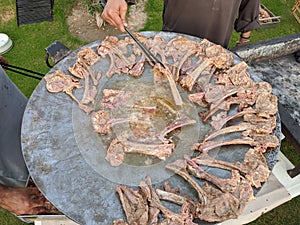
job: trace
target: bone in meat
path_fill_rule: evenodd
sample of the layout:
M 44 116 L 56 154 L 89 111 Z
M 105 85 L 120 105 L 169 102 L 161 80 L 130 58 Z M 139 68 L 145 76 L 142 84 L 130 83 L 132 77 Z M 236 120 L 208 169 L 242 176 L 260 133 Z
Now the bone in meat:
M 223 192 L 220 190 L 206 183 L 202 186 L 203 191 L 206 193 L 207 197 L 207 202 L 205 205 L 199 204 L 197 204 L 196 213 L 195 211 L 194 217 L 203 220 L 210 222 L 221 222 L 230 219 L 234 219 L 238 217 L 241 213 L 239 209 L 240 207 L 240 202 L 238 198 L 237 198 L 232 194 L 228 192 Z
M 181 176 L 193 186 L 198 193 L 198 196 L 202 198 L 199 203 L 195 203 L 195 208 L 193 212 L 193 216 L 202 220 L 213 222 L 223 221 L 232 218 L 236 218 L 240 214 L 239 207 L 239 200 L 232 194 L 228 192 L 224 192 L 209 185 L 205 183 L 201 188 L 199 185 L 189 174 L 186 169 L 187 165 L 185 160 L 178 160 L 173 163 L 166 166 L 166 168 L 171 170 Z
M 121 105 L 121 104 L 125 104 L 128 99 L 132 96 L 132 92 L 130 91 L 121 90 L 107 89 L 103 89 L 103 98 L 101 99 L 101 103 L 105 108 L 110 109 L 114 109 Z
M 146 144 L 133 142 L 126 140 L 122 141 L 122 143 L 124 146 L 124 152 L 129 153 L 136 153 L 154 156 L 160 158 L 158 159 L 164 160 L 171 155 L 175 147 L 174 143 L 153 144 Z
M 205 93 L 203 92 L 199 92 L 197 93 L 189 94 L 188 97 L 191 102 L 193 102 L 202 107 L 207 107 L 207 102 L 206 102 L 204 97 L 205 95 Z
M 181 176 L 183 178 L 194 187 L 195 190 L 197 191 L 199 200 L 201 204 L 206 204 L 207 197 L 205 192 L 202 189 L 199 184 L 192 179 L 186 169 L 187 165 L 185 160 L 177 160 L 174 162 L 166 165 L 166 168 Z
M 76 61 L 73 66 L 69 67 L 68 70 L 71 74 L 80 79 L 83 79 L 84 78 L 83 73 L 83 66 L 77 61 Z
M 135 55 L 130 55 L 129 57 L 125 57 L 127 46 L 129 43 L 125 40 L 120 40 L 116 37 L 111 36 L 107 36 L 103 41 L 98 47 L 97 50 L 99 55 L 103 57 L 107 55 L 109 56 L 111 63 L 110 61 L 110 66 L 106 74 L 108 78 L 109 77 L 110 77 L 114 74 L 128 73 L 130 69 L 134 66 L 135 62 Z
M 197 122 L 194 120 L 192 120 L 187 117 L 183 115 L 180 115 L 179 118 L 178 118 L 175 120 L 162 131 L 160 133 L 158 136 L 159 139 L 162 140 L 163 140 L 166 135 L 176 129 L 180 128 L 184 126 L 195 124 Z
M 185 197 L 178 194 L 177 194 L 170 192 L 159 189 L 156 189 L 156 192 L 159 198 L 159 199 L 175 203 L 175 204 L 182 205 L 187 201 L 188 201 L 188 198 Z
M 211 65 L 209 60 L 205 58 L 203 58 L 200 63 L 199 63 L 197 68 L 193 71 L 185 75 L 187 76 L 183 77 L 181 81 L 180 80 L 180 85 L 184 88 L 189 91 L 191 91 L 197 79 L 205 69 Z
M 105 158 L 110 164 L 112 166 L 116 167 L 121 165 L 124 161 L 125 156 L 124 149 L 124 145 L 117 139 L 113 139 L 110 144 L 110 145 L 107 150 L 107 153 Z
M 82 68 L 82 72 L 84 79 L 85 85 L 85 88 L 81 102 L 83 104 L 87 104 L 91 103 L 94 104 L 95 98 L 97 94 L 97 89 L 94 85 L 90 86 L 90 81 L 89 77 L 92 75 L 85 69 L 85 67 Z
M 233 64 L 233 55 L 222 47 L 223 46 L 217 45 L 214 45 L 210 46 L 205 49 L 205 53 L 206 55 L 215 67 L 219 69 L 223 69 L 229 67 Z
M 139 77 L 143 74 L 145 66 L 145 61 L 146 59 L 144 55 L 141 56 L 141 57 L 129 71 L 129 72 L 127 73 L 133 77 Z
M 231 140 L 219 141 L 208 141 L 201 144 L 198 150 L 204 153 L 205 153 L 212 149 L 223 146 L 228 145 L 240 144 L 244 144 L 252 146 L 261 147 L 262 151 L 264 151 L 268 148 L 274 148 L 278 146 L 279 144 L 278 138 L 274 135 L 266 134 L 256 134 L 251 137 L 245 137 Z
M 117 219 L 113 221 L 113 225 L 130 225 L 122 219 Z
M 233 59 L 230 53 L 227 53 L 222 46 L 217 45 L 213 45 L 213 46 L 208 47 L 205 49 L 206 55 L 206 57 L 201 57 L 200 59 L 199 66 L 193 71 L 185 76 L 185 78 L 180 81 L 181 85 L 187 89 L 189 91 L 191 91 L 197 79 L 201 74 L 201 73 L 209 67 L 214 67 L 219 69 L 227 67 L 233 63 Z
M 257 133 L 264 134 L 271 134 L 274 129 L 274 127 L 272 123 L 268 123 L 271 120 L 267 120 L 268 122 L 264 122 L 253 124 L 254 123 L 243 122 L 236 125 L 231 126 L 223 128 L 219 130 L 217 130 L 212 133 L 208 135 L 204 138 L 203 142 L 213 139 L 221 135 L 222 135 L 230 133 L 245 131 L 253 131 Z
M 166 76 L 169 82 L 169 83 L 173 97 L 174 101 L 176 105 L 181 106 L 183 103 L 181 96 L 176 86 L 176 84 L 174 80 L 173 76 L 170 71 L 167 67 L 163 68 L 161 64 L 155 64 L 154 69 L 154 73 L 160 73 L 165 76 Z
M 52 93 L 56 93 L 63 92 L 70 96 L 72 100 L 73 100 L 77 103 L 80 108 L 88 114 L 93 110 L 92 108 L 85 105 L 80 102 L 74 95 L 72 91 L 75 88 L 82 88 L 82 85 L 79 81 L 79 80 L 69 75 L 66 75 L 63 71 L 59 70 L 56 70 L 55 73 L 47 75 L 45 78 L 47 90 Z
M 143 195 L 143 193 L 139 190 L 135 190 L 128 188 L 124 186 L 116 186 L 115 188 L 118 194 L 119 194 L 119 198 L 122 204 L 123 209 L 125 213 L 127 221 L 130 224 L 134 224 L 138 225 L 147 224 L 148 220 L 149 207 L 148 206 L 147 200 Z
M 211 107 L 209 111 L 207 113 L 204 119 L 203 120 L 204 122 L 208 120 L 219 108 L 219 106 L 222 102 L 226 101 L 225 99 L 239 92 L 240 88 L 236 87 L 230 87 L 232 88 L 224 89 L 224 92 L 219 92 L 218 95 L 220 98 L 214 102 L 210 102 L 210 100 L 205 97 L 206 101 L 210 103 L 211 103 Z
M 129 141 L 125 139 L 118 139 L 116 138 L 111 142 L 109 147 L 107 151 L 106 160 L 113 166 L 118 166 L 122 164 L 124 160 L 125 153 L 135 153 L 147 155 L 154 156 L 162 160 L 164 160 L 171 155 L 174 148 L 175 147 L 173 143 L 152 144 L 148 144 L 140 143 Z
M 195 162 L 200 165 L 215 167 L 232 171 L 237 170 L 244 175 L 246 179 L 250 181 L 252 185 L 258 188 L 261 187 L 261 183 L 265 182 L 269 176 L 270 172 L 265 158 L 259 148 L 250 148 L 245 155 L 243 162 L 233 162 L 233 163 L 220 160 L 209 157 L 207 154 L 202 154 L 198 157 L 191 159 Z
M 95 64 L 100 58 L 99 56 L 93 49 L 89 48 L 85 48 L 83 49 L 77 53 L 78 58 L 78 62 L 82 64 L 83 63 L 84 63 L 90 66 Z
M 276 96 L 271 94 L 267 92 L 262 92 L 257 96 L 255 104 L 255 109 L 249 108 L 250 109 L 247 108 L 242 111 L 230 116 L 228 116 L 219 120 L 212 120 L 211 125 L 217 130 L 221 129 L 227 122 L 231 120 L 247 114 L 256 114 L 259 116 L 267 118 L 274 115 L 278 112 L 278 100 Z
M 103 110 L 98 110 L 100 111 L 95 112 L 91 115 L 91 119 L 94 130 L 100 134 L 108 134 L 110 131 L 111 126 L 122 123 L 130 122 L 132 120 L 129 118 L 122 118 L 114 119 L 109 117 L 109 113 L 108 112 Z
M 254 82 L 247 71 L 247 64 L 243 61 L 230 68 L 227 72 L 227 73 L 232 84 L 236 86 L 247 86 L 249 87 L 254 86 Z
M 212 175 L 206 172 L 199 166 L 193 161 L 189 159 L 186 159 L 188 164 L 187 168 L 190 173 L 196 177 L 200 179 L 203 179 L 213 184 L 219 188 L 224 192 L 228 192 L 235 196 L 238 200 L 239 198 L 240 205 L 239 210 L 241 214 L 243 212 L 242 211 L 248 202 L 254 199 L 253 192 L 253 190 L 249 181 L 244 178 L 239 174 L 238 170 L 234 170 L 230 171 L 232 172 L 231 178 L 227 179 L 222 179 Z
M 197 225 L 191 221 L 194 219 L 190 213 L 184 213 L 182 210 L 179 215 L 173 212 L 164 206 L 161 202 L 157 194 L 153 188 L 151 182 L 150 177 L 147 176 L 145 181 L 141 181 L 140 183 L 140 187 L 147 197 L 147 199 L 150 203 L 150 205 L 154 207 L 159 209 L 162 213 L 164 218 L 166 218 L 159 224 L 162 225 Z

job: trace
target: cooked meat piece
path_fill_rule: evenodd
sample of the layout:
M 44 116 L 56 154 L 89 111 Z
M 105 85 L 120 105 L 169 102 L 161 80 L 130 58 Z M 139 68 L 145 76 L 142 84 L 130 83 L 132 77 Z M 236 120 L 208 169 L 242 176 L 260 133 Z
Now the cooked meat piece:
M 245 155 L 243 162 L 233 162 L 233 163 L 215 159 L 210 157 L 206 154 L 202 154 L 198 157 L 191 159 L 199 165 L 209 166 L 211 167 L 215 167 L 232 171 L 237 170 L 244 175 L 246 179 L 250 181 L 253 186 L 257 187 L 261 187 L 261 183 L 265 182 L 269 176 L 270 172 L 265 158 L 259 148 L 250 148 Z
M 86 64 L 90 66 L 95 64 L 100 58 L 99 56 L 93 49 L 89 48 L 85 48 L 83 49 L 77 53 L 78 59 L 77 61 L 81 64 Z
M 248 66 L 247 65 L 244 61 L 242 61 L 229 69 L 226 73 L 227 73 L 232 84 L 236 86 L 245 86 L 250 87 L 254 86 L 254 82 L 250 75 L 247 71 Z
M 128 74 L 132 76 L 132 77 L 136 77 L 137 78 L 141 76 L 142 76 L 142 75 L 144 71 L 146 59 L 144 55 L 141 56 L 141 57 L 128 72 Z
M 232 65 L 233 63 L 233 58 L 231 53 L 225 50 L 222 46 L 217 45 L 213 45 L 208 47 L 205 49 L 205 56 L 202 56 L 197 64 L 198 64 L 197 69 L 196 67 L 194 71 L 189 72 L 180 82 L 181 86 L 189 91 L 191 91 L 199 76 L 208 68 L 224 69 Z M 188 53 L 192 55 L 193 52 Z M 212 71 L 209 73 L 213 73 Z
M 59 70 L 56 70 L 55 73 L 47 75 L 45 78 L 47 90 L 52 93 L 56 93 L 63 92 L 70 96 L 78 105 L 82 110 L 88 114 L 94 109 L 81 103 L 74 95 L 72 91 L 75 88 L 82 88 L 82 85 L 79 80 L 73 77 L 74 76 L 66 75 L 63 71 Z
M 130 91 L 121 90 L 109 89 L 103 89 L 103 96 L 101 100 L 101 103 L 105 108 L 110 109 L 114 109 L 121 105 L 122 105 L 126 104 L 127 100 L 132 97 L 132 92 Z
M 113 225 L 130 225 L 122 220 L 124 219 L 118 219 L 113 221 Z
M 107 77 L 111 77 L 114 74 L 128 73 L 131 68 L 135 65 L 135 55 L 133 54 L 126 56 L 127 51 L 127 47 L 129 43 L 130 44 L 127 40 L 129 39 L 121 40 L 120 40 L 116 37 L 111 36 L 107 36 L 98 47 L 97 49 L 98 53 L 101 57 L 106 57 L 106 55 L 108 55 L 110 59 L 110 67 L 106 73 Z
M 155 35 L 153 38 L 149 38 L 147 42 L 147 46 L 149 46 L 149 51 L 154 55 L 157 57 L 160 57 L 162 63 L 165 64 L 166 64 L 167 60 L 166 59 L 166 55 L 165 50 L 167 43 L 164 38 L 160 37 L 159 35 Z
M 165 56 L 171 57 L 173 58 L 173 62 L 180 62 L 185 55 L 190 55 L 185 53 L 194 51 L 199 53 L 200 54 L 204 52 L 203 45 L 202 44 L 191 40 L 185 37 L 179 35 L 168 42 L 165 50 L 166 50 L 165 54 L 167 55 Z M 178 66 L 176 63 L 175 66 Z M 211 46 L 211 41 L 210 44 Z
M 176 105 L 181 106 L 183 103 L 181 96 L 178 90 L 172 74 L 169 68 L 165 67 L 165 68 L 160 64 L 155 64 L 153 70 L 156 75 L 155 74 L 155 76 L 166 77 L 168 80 L 171 90 L 174 101 Z M 156 74 L 160 74 L 161 75 L 158 75 Z
M 72 90 L 75 88 L 82 88 L 82 84 L 79 81 L 79 80 L 69 75 L 66 75 L 63 71 L 59 70 L 56 70 L 55 72 L 46 76 L 45 75 L 46 86 L 47 90 L 52 93 L 55 93 L 64 92 L 71 95 L 70 97 L 77 102 L 78 102 L 74 96 L 72 94 Z
M 201 74 L 201 73 L 209 67 L 211 66 L 210 62 L 207 58 L 203 58 L 200 63 L 199 63 L 197 68 L 191 72 L 187 73 L 180 81 L 180 85 L 184 88 L 189 91 L 191 91 L 197 79 Z
M 180 192 L 180 191 L 178 187 L 176 188 L 171 187 L 170 183 L 167 181 L 165 181 L 164 184 L 164 190 L 168 192 L 175 193 L 176 194 Z
M 208 105 L 206 101 L 205 100 L 205 93 L 203 92 L 198 92 L 200 93 L 189 94 L 188 97 L 191 102 L 193 102 L 202 107 L 207 107 Z
M 268 134 L 272 133 L 275 127 L 274 128 L 274 123 L 270 123 L 273 122 L 269 119 L 266 119 L 266 122 L 258 122 L 254 123 L 246 122 L 242 122 L 236 125 L 231 126 L 223 128 L 219 130 L 217 130 L 208 135 L 204 138 L 203 142 L 213 139 L 221 135 L 238 132 L 244 131 L 249 133 L 250 136 L 251 133 L 254 132 L 260 134 Z M 244 135 L 246 134 L 245 132 L 243 136 L 248 136 L 248 135 Z M 276 117 L 272 117 L 273 120 Z M 276 121 L 275 124 L 276 126 Z
M 126 140 L 125 140 L 121 142 L 124 146 L 124 151 L 127 153 L 136 153 L 154 156 L 162 160 L 164 160 L 171 155 L 175 147 L 174 143 L 151 144 L 146 144 L 133 142 Z
M 217 141 L 210 141 L 204 142 L 200 144 L 199 151 L 205 153 L 212 149 L 226 145 L 242 144 L 247 145 L 258 147 L 259 147 L 264 151 L 268 148 L 274 148 L 278 146 L 279 142 L 278 138 L 274 135 L 268 134 L 252 134 L 252 136 L 250 137 L 244 137 L 236 139 L 231 140 Z
M 205 51 L 206 55 L 206 56 L 217 69 L 224 69 L 229 67 L 233 65 L 233 54 L 230 52 L 224 49 L 222 46 L 218 45 L 214 45 L 207 47 Z
M 206 194 L 207 198 L 207 203 L 203 205 L 204 204 L 198 204 L 194 216 L 196 218 L 210 222 L 221 222 L 230 219 L 234 219 L 238 217 L 241 213 L 240 206 L 240 202 L 238 198 L 228 192 L 223 192 L 216 188 L 206 183 L 201 187 Z
M 233 104 L 238 103 L 244 100 L 244 98 L 237 98 L 239 99 L 232 98 L 234 99 L 230 98 L 232 96 L 243 90 L 239 87 L 231 86 L 226 88 L 225 86 L 218 85 L 215 87 L 213 87 L 217 85 L 212 85 L 210 86 L 209 86 L 205 93 L 205 99 L 210 105 L 210 110 L 208 111 L 203 119 L 204 122 L 208 120 L 214 113 L 220 109 L 223 109 L 227 111 L 230 109 L 230 105 Z M 219 86 L 221 86 L 222 87 L 217 87 Z
M 128 224 L 144 225 L 148 224 L 148 217 L 149 209 L 147 201 L 141 190 L 135 190 L 128 188 L 125 186 L 116 186 L 115 188 L 118 194 L 119 194 L 119 198 L 122 204 L 123 209 L 125 213 Z
M 92 125 L 94 129 L 94 130 L 100 134 L 108 134 L 110 131 L 111 126 L 122 123 L 128 123 L 132 120 L 128 118 L 122 118 L 116 119 L 110 118 L 108 111 L 100 110 L 96 112 L 94 112 L 91 116 Z
M 187 165 L 185 160 L 177 160 L 174 162 L 166 165 L 166 168 L 181 176 L 183 178 L 190 184 L 192 185 L 197 192 L 198 194 L 199 202 L 202 204 L 206 204 L 207 202 L 207 198 L 206 194 L 197 182 L 193 180 L 193 179 L 189 174 L 186 169 Z
M 80 63 L 77 61 L 76 61 L 73 66 L 69 67 L 68 70 L 71 74 L 80 79 L 83 79 L 84 78 L 83 73 L 84 73 L 83 71 L 85 70 L 81 63 Z
M 112 141 L 107 151 L 106 160 L 113 166 L 117 166 L 121 165 L 124 161 L 125 153 L 134 153 L 146 155 L 154 156 L 162 160 L 164 160 L 171 155 L 175 147 L 174 143 L 168 143 L 150 144 L 140 143 L 127 140 L 124 138 L 120 137 L 119 139 L 117 138 Z
M 175 203 L 179 205 L 183 205 L 187 200 L 188 202 L 188 198 L 185 197 L 178 194 L 167 191 L 162 190 L 160 189 L 156 189 L 156 192 L 159 198 L 159 199 Z
M 192 212 L 194 218 L 196 218 L 210 222 L 218 222 L 223 221 L 228 219 L 237 218 L 237 216 L 241 214 L 240 203 L 239 199 L 232 194 L 228 192 L 224 192 L 218 189 L 211 186 L 206 183 L 201 187 L 199 185 L 189 174 L 186 169 L 187 165 L 185 160 L 178 160 L 173 163 L 166 166 L 166 168 L 171 170 L 181 176 L 194 187 L 198 194 L 202 199 L 200 199 L 200 203 L 194 203 L 194 208 Z
M 179 117 L 175 120 L 162 131 L 158 136 L 158 137 L 160 140 L 164 140 L 166 135 L 176 129 L 180 128 L 184 126 L 191 125 L 196 123 L 196 121 L 194 120 L 189 119 L 187 116 L 183 115 L 179 115 Z
M 107 150 L 107 153 L 105 158 L 110 164 L 112 166 L 116 167 L 120 165 L 124 162 L 125 154 L 124 148 L 125 148 L 122 142 L 121 142 L 117 139 L 113 139 L 110 144 Z
M 91 85 L 90 87 L 90 77 L 92 77 L 91 73 L 87 70 L 86 69 L 85 70 L 86 66 L 83 66 L 81 71 L 84 78 L 84 83 L 85 83 L 84 87 L 84 91 L 83 96 L 81 102 L 83 104 L 87 104 L 91 103 L 94 104 L 95 100 L 95 98 L 98 92 L 96 87 L 95 85 Z
M 190 212 L 182 211 L 178 214 L 175 213 L 171 211 L 162 204 L 157 194 L 153 188 L 151 182 L 150 177 L 146 177 L 146 181 L 141 181 L 140 186 L 143 192 L 151 206 L 156 208 L 160 210 L 163 215 L 165 219 L 159 224 L 162 225 L 196 225 L 196 223 L 193 223 L 193 216 Z
M 244 178 L 239 174 L 238 170 L 231 170 L 232 174 L 231 178 L 227 179 L 222 179 L 212 175 L 206 172 L 199 166 L 193 161 L 189 159 L 186 159 L 188 164 L 187 167 L 188 171 L 194 176 L 200 179 L 206 180 L 207 181 L 219 188 L 220 190 L 224 192 L 228 192 L 236 197 L 240 201 L 240 205 L 239 209 L 241 213 L 248 202 L 254 199 L 253 190 L 249 181 Z
M 271 114 L 272 115 L 275 115 L 278 111 L 278 100 L 277 96 L 271 94 L 267 92 L 261 92 L 258 96 L 256 100 L 255 108 L 258 110 L 259 110 L 258 116 L 269 118 Z
M 218 119 L 212 120 L 211 125 L 217 130 L 221 129 L 227 122 L 231 120 L 247 114 L 256 114 L 261 117 L 265 118 L 269 118 L 274 115 L 278 112 L 278 100 L 276 96 L 271 94 L 267 92 L 263 92 L 259 93 L 256 99 L 255 105 L 255 109 L 250 108 L 246 108 L 242 111 L 229 116 Z
M 276 127 L 276 115 L 272 116 L 271 116 L 268 118 L 264 118 L 259 116 L 255 114 L 245 114 L 243 118 L 244 121 L 247 122 L 251 123 L 251 124 L 260 126 L 261 125 L 266 124 L 266 127 L 267 129 L 270 128 L 274 130 Z M 256 132 L 259 133 L 261 132 Z

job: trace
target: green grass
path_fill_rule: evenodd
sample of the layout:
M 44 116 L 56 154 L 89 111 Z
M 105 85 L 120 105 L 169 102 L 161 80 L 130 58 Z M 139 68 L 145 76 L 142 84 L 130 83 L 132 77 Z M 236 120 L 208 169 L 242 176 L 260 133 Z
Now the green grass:
M 13 41 L 14 46 L 13 46 L 12 50 L 5 54 L 5 57 L 11 65 L 14 65 L 43 73 L 47 73 L 49 69 L 46 65 L 45 60 L 45 48 L 47 47 L 56 40 L 60 40 L 67 46 L 73 49 L 76 49 L 84 43 L 72 36 L 71 36 L 68 30 L 66 22 L 66 15 L 68 15 L 73 7 L 76 3 L 76 1 L 70 0 L 63 0 L 59 1 L 55 1 L 54 16 L 54 22 L 44 22 L 36 24 L 22 25 L 18 28 L 17 24 L 16 17 L 10 20 L 5 23 L 1 22 L 1 32 L 8 34 Z M 24 77 L 8 71 L 9 76 L 13 81 L 28 98 L 39 81 L 30 78 Z M 5 12 L 1 12 L 1 11 L 6 9 L 1 6 L 12 6 L 15 13 L 15 1 L 9 0 L 1 0 L 0 6 L 0 14 Z
M 14 16 L 8 21 L 0 21 L 0 32 L 7 33 L 14 42 L 14 48 L 5 55 L 10 64 L 15 65 L 43 73 L 47 73 L 50 69 L 46 66 L 45 59 L 45 48 L 56 40 L 60 40 L 67 46 L 72 49 L 76 49 L 87 43 L 81 41 L 71 35 L 68 31 L 66 20 L 67 15 L 69 15 L 71 10 L 76 3 L 74 0 L 61 0 L 55 1 L 54 12 L 54 21 L 28 25 L 17 26 L 16 17 Z M 251 43 L 300 32 L 300 26 L 292 15 L 291 10 L 295 2 L 294 0 L 262 0 L 261 2 L 277 16 L 281 16 L 281 22 L 274 28 L 252 31 Z M 275 225 L 296 225 L 300 224 L 300 197 L 298 197 L 265 214 L 250 224 L 253 225 L 264 225 L 268 224 Z M 163 4 L 163 0 L 148 0 L 147 7 L 148 20 L 143 30 L 154 31 L 159 31 L 162 26 L 162 19 L 161 15 Z M 37 80 L 19 75 L 8 71 L 8 75 L 24 94 L 29 97 L 38 83 Z M 300 155 L 296 153 L 295 149 L 286 140 L 282 142 L 282 152 L 290 159 L 293 164 L 300 164 Z M 22 221 L 4 210 L 0 210 L 0 225 L 26 225 Z M 9 11 L 15 12 L 15 1 L 11 0 L 0 0 L 0 16 Z M 229 46 L 234 46 L 239 37 L 238 33 L 234 32 L 231 39 Z

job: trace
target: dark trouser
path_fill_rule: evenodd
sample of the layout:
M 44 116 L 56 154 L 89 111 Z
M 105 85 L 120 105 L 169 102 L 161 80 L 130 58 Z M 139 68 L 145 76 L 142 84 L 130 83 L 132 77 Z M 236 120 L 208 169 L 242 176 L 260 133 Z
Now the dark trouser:
M 21 148 L 21 128 L 23 113 L 25 109 L 27 103 L 27 99 L 19 90 L 14 84 L 8 77 L 0 65 L 0 183 L 9 186 L 21 186 L 25 187 L 29 176 L 22 153 Z
M 205 38 L 214 43 L 222 45 L 223 47 L 227 47 L 234 28 L 239 32 L 249 31 L 259 27 L 258 21 L 259 15 L 259 0 L 164 0 L 163 23 L 162 31 L 169 31 L 186 34 L 202 38 Z

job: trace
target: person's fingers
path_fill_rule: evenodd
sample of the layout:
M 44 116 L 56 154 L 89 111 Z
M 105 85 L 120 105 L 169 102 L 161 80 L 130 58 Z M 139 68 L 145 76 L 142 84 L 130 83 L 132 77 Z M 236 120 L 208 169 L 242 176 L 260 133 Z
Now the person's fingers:
M 111 25 L 114 26 L 120 30 L 121 32 L 125 32 L 124 25 L 124 21 L 126 24 L 125 16 L 126 18 L 127 6 L 127 5 L 125 1 L 123 0 L 119 1 L 108 1 L 101 15 L 101 17 Z
M 124 25 L 126 27 L 128 27 L 128 25 L 126 21 L 127 6 L 126 4 L 126 7 L 121 7 L 120 10 L 120 15 L 122 26 L 122 27 L 124 30 L 125 33 Z

